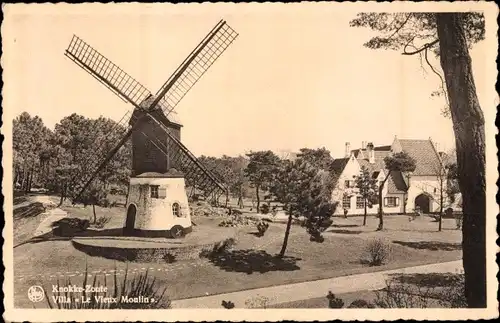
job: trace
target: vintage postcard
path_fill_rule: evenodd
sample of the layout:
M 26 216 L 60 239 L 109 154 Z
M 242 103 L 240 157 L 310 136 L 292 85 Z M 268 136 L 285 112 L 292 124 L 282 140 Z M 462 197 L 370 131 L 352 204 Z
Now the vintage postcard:
M 296 321 L 429 319 L 456 320 L 498 317 L 496 266 L 497 166 L 494 123 L 496 112 L 497 5 L 485 2 L 396 2 L 392 3 L 352 2 L 153 4 L 4 4 L 2 27 L 3 190 L 5 219 L 3 252 L 5 321 Z

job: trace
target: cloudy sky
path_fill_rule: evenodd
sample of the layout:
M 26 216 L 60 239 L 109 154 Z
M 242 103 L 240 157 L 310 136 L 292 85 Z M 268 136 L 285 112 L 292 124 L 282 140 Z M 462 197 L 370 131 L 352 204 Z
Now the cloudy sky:
M 11 119 L 23 111 L 40 116 L 51 129 L 63 117 L 75 112 L 93 118 L 103 115 L 117 120 L 131 108 L 63 55 L 72 35 L 76 34 L 145 85 L 154 93 L 211 28 L 221 19 L 225 19 L 240 35 L 176 108 L 184 126 L 181 140 L 197 155 L 235 155 L 251 150 L 297 150 L 302 147 L 327 147 L 335 157 L 341 157 L 347 140 L 354 149 L 364 141 L 372 141 L 377 145 L 390 144 L 396 134 L 399 138 L 424 139 L 431 137 L 444 150 L 452 148 L 454 143 L 451 121 L 441 115 L 445 98 L 432 98 L 430 93 L 438 88 L 440 81 L 429 69 L 422 69 L 418 58 L 405 56 L 393 51 L 372 51 L 361 46 L 374 34 L 369 30 L 349 27 L 349 22 L 358 11 L 370 9 L 361 5 L 313 4 L 306 5 L 212 4 L 196 5 L 44 5 L 14 6 L 6 8 L 8 18 L 2 27 L 4 47 L 3 65 L 4 69 L 5 120 Z M 492 81 L 486 77 L 492 55 L 487 49 L 487 42 L 481 42 L 471 51 L 474 74 L 480 102 L 488 118 L 494 114 Z M 433 64 L 439 69 L 439 61 L 433 60 Z

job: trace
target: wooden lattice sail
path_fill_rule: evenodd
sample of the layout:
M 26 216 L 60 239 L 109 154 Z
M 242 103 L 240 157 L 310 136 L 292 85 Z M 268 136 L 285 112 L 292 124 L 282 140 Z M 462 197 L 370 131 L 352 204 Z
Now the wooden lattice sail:
M 83 167 L 72 179 L 73 191 L 73 201 L 77 200 L 96 177 L 106 166 L 124 144 L 136 132 L 146 137 L 152 146 L 163 155 L 167 162 L 167 167 L 175 168 L 183 172 L 187 182 L 195 184 L 206 196 L 223 194 L 227 189 L 211 172 L 204 167 L 180 140 L 180 136 L 175 133 L 175 129 L 168 125 L 178 123 L 174 109 L 189 91 L 235 39 L 239 35 L 222 19 L 208 34 L 188 56 L 172 75 L 154 95 L 143 85 L 80 38 L 74 35 L 64 54 L 123 100 L 130 103 L 134 106 L 134 112 L 128 111 L 112 130 L 99 142 L 93 154 L 89 156 Z M 144 127 L 145 124 L 153 125 L 154 131 Z

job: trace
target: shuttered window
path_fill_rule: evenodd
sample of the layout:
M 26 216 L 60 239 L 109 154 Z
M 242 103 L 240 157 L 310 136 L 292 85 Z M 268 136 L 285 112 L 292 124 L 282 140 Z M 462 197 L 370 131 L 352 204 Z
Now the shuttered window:
M 158 190 L 158 198 L 162 198 L 162 199 L 166 198 L 166 188 L 164 187 L 160 187 Z
M 395 207 L 399 206 L 399 197 L 386 197 L 385 200 L 385 206 L 390 207 Z

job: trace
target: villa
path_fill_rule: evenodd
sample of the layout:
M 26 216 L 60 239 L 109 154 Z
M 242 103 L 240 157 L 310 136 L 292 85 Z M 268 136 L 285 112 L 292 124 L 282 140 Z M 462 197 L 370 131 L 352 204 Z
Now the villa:
M 364 199 L 358 195 L 355 180 L 364 165 L 368 169 L 372 177 L 377 180 L 379 184 L 383 181 L 387 173 L 384 163 L 384 158 L 392 154 L 404 151 L 416 161 L 416 170 L 410 174 L 399 172 L 392 172 L 385 184 L 382 193 L 383 209 L 385 214 L 399 214 L 414 213 L 417 209 L 424 213 L 439 212 L 441 195 L 441 181 L 446 192 L 446 179 L 439 175 L 441 171 L 442 163 L 440 155 L 431 139 L 424 140 L 402 139 L 395 137 L 392 145 L 376 146 L 371 142 L 363 142 L 360 149 L 351 150 L 349 142 L 345 147 L 345 157 L 333 160 L 332 169 L 335 175 L 335 186 L 332 196 L 333 200 L 340 201 L 335 214 L 343 214 L 346 210 L 348 215 L 364 214 Z M 378 214 L 378 203 L 367 208 L 367 214 Z M 448 207 L 449 203 L 444 203 Z

